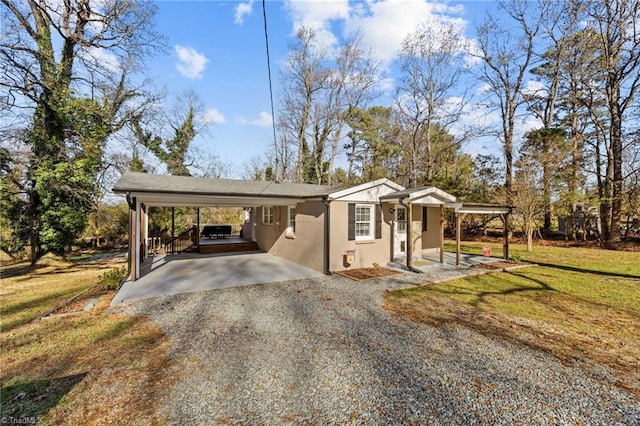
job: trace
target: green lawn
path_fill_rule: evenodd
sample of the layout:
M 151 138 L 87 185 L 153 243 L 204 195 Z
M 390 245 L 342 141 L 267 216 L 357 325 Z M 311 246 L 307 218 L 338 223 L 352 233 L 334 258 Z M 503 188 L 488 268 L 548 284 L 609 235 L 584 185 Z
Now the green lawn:
M 551 352 L 561 359 L 595 361 L 608 366 L 627 376 L 620 384 L 638 393 L 640 362 L 640 253 L 573 247 L 536 246 L 529 254 L 523 245 L 513 245 L 510 252 L 523 262 L 533 262 L 539 265 L 506 272 L 494 273 L 390 292 L 386 295 L 386 306 L 391 312 L 434 325 L 462 325 L 474 328 L 483 333 L 498 336 Z M 501 255 L 502 244 L 474 243 L 462 244 L 462 252 L 480 254 L 483 246 L 490 245 L 494 255 Z M 447 243 L 445 250 L 455 249 L 454 243 Z
M 39 320 L 40 316 L 97 283 L 101 275 L 114 268 L 123 266 L 123 262 L 72 260 L 47 257 L 31 268 L 27 263 L 1 265 L 2 279 L 0 283 L 0 357 L 1 403 L 0 417 L 22 420 L 37 419 L 39 424 L 64 424 L 130 423 L 132 418 L 148 424 L 158 423 L 149 404 L 156 392 L 162 390 L 163 382 L 156 378 L 157 372 L 167 368 L 166 353 L 167 343 L 159 329 L 145 320 L 104 312 L 111 300 L 104 296 L 93 311 L 62 314 Z M 143 396 L 139 389 L 144 389 L 149 397 Z

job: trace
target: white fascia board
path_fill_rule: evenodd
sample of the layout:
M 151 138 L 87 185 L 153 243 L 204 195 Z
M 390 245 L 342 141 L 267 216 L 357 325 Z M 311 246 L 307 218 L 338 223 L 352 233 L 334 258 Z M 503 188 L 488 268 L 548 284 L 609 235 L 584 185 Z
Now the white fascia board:
M 456 211 L 465 214 L 491 214 L 495 215 L 502 214 L 506 214 L 511 212 L 509 208 L 480 208 L 476 207 L 468 208 L 463 207 Z
M 434 187 L 430 187 L 410 194 L 410 202 L 417 204 L 440 204 L 451 203 L 456 201 L 456 197 L 438 188 Z
M 511 213 L 511 209 L 507 207 L 501 206 L 464 206 L 464 203 L 446 203 L 445 207 L 454 209 L 456 213 L 471 214 L 495 214 L 493 215 Z
M 328 200 L 333 200 L 359 202 L 379 202 L 380 197 L 394 192 L 406 189 L 400 185 L 385 178 L 374 181 L 337 191 L 328 195 Z
M 132 192 L 131 196 L 136 197 L 137 201 L 144 203 L 148 206 L 159 207 L 213 207 L 218 206 L 241 207 L 257 207 L 263 205 L 293 205 L 306 201 L 300 198 L 266 197 L 232 196 L 200 195 L 188 194 L 190 195 L 179 194 Z

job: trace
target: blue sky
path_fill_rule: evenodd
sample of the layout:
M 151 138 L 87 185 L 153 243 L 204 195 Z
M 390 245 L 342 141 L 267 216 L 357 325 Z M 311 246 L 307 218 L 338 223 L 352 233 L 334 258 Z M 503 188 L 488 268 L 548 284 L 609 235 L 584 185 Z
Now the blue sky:
M 154 57 L 147 63 L 157 85 L 164 85 L 171 94 L 193 89 L 204 103 L 206 119 L 212 124 L 207 133 L 198 137 L 194 143 L 199 148 L 217 156 L 219 160 L 230 165 L 230 177 L 241 178 L 243 165 L 250 157 L 264 155 L 273 139 L 266 60 L 262 1 L 158 1 L 157 30 L 167 36 L 168 54 Z M 492 6 L 492 2 L 474 1 L 458 2 L 454 1 L 434 2 L 423 0 L 378 0 L 360 1 L 338 0 L 266 1 L 274 94 L 276 107 L 280 94 L 280 66 L 287 54 L 287 45 L 292 41 L 296 30 L 300 25 L 312 26 L 327 44 L 335 46 L 347 35 L 358 28 L 362 31 L 364 42 L 373 48 L 386 69 L 382 76 L 391 91 L 395 77 L 392 64 L 401 40 L 419 24 L 441 25 L 446 22 L 453 22 L 465 29 L 468 36 L 472 37 L 476 22 L 482 20 L 486 7 Z

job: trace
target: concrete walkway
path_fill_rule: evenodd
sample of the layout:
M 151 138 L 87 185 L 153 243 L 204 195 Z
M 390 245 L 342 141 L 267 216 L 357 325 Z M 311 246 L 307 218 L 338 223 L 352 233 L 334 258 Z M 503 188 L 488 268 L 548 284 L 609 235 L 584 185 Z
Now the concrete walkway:
M 133 300 L 231 287 L 301 279 L 323 277 L 322 273 L 273 255 L 261 252 L 233 253 L 209 255 L 186 253 L 169 256 L 157 256 L 148 260 L 143 269 L 143 276 L 135 282 L 126 281 L 112 301 L 111 306 Z

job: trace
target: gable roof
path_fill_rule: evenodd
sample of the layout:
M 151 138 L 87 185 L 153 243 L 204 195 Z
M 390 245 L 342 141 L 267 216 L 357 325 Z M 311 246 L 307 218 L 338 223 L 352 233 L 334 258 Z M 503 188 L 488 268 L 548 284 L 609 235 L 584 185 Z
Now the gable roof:
M 382 178 L 377 180 L 334 191 L 328 194 L 328 198 L 331 200 L 357 201 L 370 202 L 374 201 L 377 202 L 384 195 L 405 189 L 404 187 L 386 178 Z
M 413 204 L 432 205 L 438 205 L 450 203 L 454 203 L 456 201 L 456 197 L 436 187 L 429 187 L 406 189 L 388 194 L 381 197 L 380 198 L 385 201 L 408 202 Z

